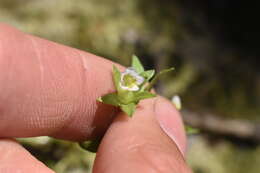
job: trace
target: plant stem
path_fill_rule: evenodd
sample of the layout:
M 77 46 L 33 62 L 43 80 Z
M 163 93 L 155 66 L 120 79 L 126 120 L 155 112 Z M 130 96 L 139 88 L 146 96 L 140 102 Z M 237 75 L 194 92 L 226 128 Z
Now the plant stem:
M 160 76 L 164 74 L 174 70 L 173 66 L 172 68 L 166 69 L 161 71 L 157 74 L 155 76 L 145 89 L 145 90 L 150 91 L 155 83 L 157 82 Z

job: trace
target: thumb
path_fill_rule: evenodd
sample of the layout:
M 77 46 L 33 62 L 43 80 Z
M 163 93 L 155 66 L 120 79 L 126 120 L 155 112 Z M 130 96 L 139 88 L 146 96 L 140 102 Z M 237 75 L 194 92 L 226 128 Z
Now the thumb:
M 99 149 L 97 155 L 94 167 L 94 173 L 104 172 L 108 173 L 121 172 L 129 173 L 134 172 L 143 172 L 186 173 L 190 172 L 184 161 L 182 153 L 184 153 L 186 140 L 182 122 L 178 113 L 170 102 L 160 97 L 155 99 L 148 99 L 141 102 L 140 103 L 133 117 L 129 118 L 122 113 L 115 119 L 103 139 Z

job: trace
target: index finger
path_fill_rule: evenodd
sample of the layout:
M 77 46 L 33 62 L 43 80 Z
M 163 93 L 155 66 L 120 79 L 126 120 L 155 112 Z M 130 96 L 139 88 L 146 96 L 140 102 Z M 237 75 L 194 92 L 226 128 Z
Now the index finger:
M 79 140 L 102 134 L 106 129 L 112 120 L 117 110 L 110 106 L 95 102 L 97 98 L 102 95 L 113 91 L 114 89 L 111 72 L 112 66 L 112 62 L 82 51 L 57 44 L 49 41 L 25 34 L 7 25 L 1 24 L 0 27 L 0 137 L 24 137 L 45 135 L 58 137 L 64 139 Z

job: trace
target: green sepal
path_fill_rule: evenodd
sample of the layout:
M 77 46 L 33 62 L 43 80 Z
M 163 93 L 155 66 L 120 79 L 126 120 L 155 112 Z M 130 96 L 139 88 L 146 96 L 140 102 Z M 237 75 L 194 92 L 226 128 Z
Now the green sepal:
M 126 113 L 129 117 L 132 117 L 133 113 L 134 113 L 136 108 L 136 104 L 134 103 L 129 103 L 131 104 L 124 105 L 120 105 L 121 110 Z
M 144 91 L 143 92 L 139 92 L 135 93 L 135 101 L 137 102 L 143 99 L 148 99 L 149 98 L 156 97 L 156 94 L 150 93 L 152 92 Z
M 99 101 L 103 103 L 112 105 L 117 106 L 119 106 L 119 103 L 117 93 L 111 93 L 109 94 L 108 94 L 99 98 L 98 101 Z
M 118 91 L 122 90 L 121 89 L 119 85 L 121 78 L 121 74 L 117 67 L 114 65 L 113 66 L 113 76 L 114 84 L 117 90 Z
M 136 72 L 140 74 L 140 73 L 144 72 L 144 68 L 139 59 L 137 56 L 133 55 L 132 58 L 132 65 L 131 65 L 134 69 Z
M 134 102 L 135 98 L 134 92 L 130 91 L 123 91 L 117 94 L 119 96 L 117 97 L 120 104 L 122 104 L 126 105 L 132 102 Z
M 102 139 L 103 138 L 98 138 L 96 139 L 83 142 L 80 142 L 78 143 L 81 148 L 90 152 L 95 153 L 97 152 L 99 146 Z
M 140 75 L 144 77 L 146 80 L 147 81 L 148 81 L 154 76 L 155 72 L 155 70 L 149 70 L 142 72 Z

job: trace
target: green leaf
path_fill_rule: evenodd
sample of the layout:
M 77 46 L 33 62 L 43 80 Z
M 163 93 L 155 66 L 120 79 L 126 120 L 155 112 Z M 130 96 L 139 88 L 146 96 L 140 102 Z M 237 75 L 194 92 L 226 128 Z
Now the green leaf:
M 155 70 L 148 70 L 143 72 L 139 75 L 143 76 L 148 82 L 154 75 L 155 73 Z
M 100 101 L 106 104 L 114 105 L 115 106 L 119 106 L 119 102 L 117 97 L 118 97 L 116 93 L 111 93 L 109 94 L 108 94 L 99 98 L 98 101 Z
M 151 93 L 147 91 L 145 91 L 141 92 L 135 93 L 135 101 L 137 102 L 143 99 L 148 99 L 149 98 L 156 97 L 156 94 Z
M 144 68 L 141 63 L 137 56 L 133 55 L 132 58 L 132 65 L 131 65 L 134 69 L 136 72 L 140 74 L 140 73 L 144 72 Z
M 113 76 L 114 84 L 118 92 L 120 89 L 121 89 L 119 85 L 119 83 L 121 79 L 119 78 L 121 78 L 121 74 L 117 67 L 114 65 L 113 66 Z
M 131 103 L 126 105 L 121 105 L 120 107 L 122 111 L 126 113 L 129 117 L 132 117 L 133 113 L 134 113 L 136 108 L 136 104 L 135 103 Z
M 80 147 L 90 152 L 96 153 L 100 144 L 102 138 L 98 138 L 96 139 L 83 142 L 80 142 L 78 143 Z

